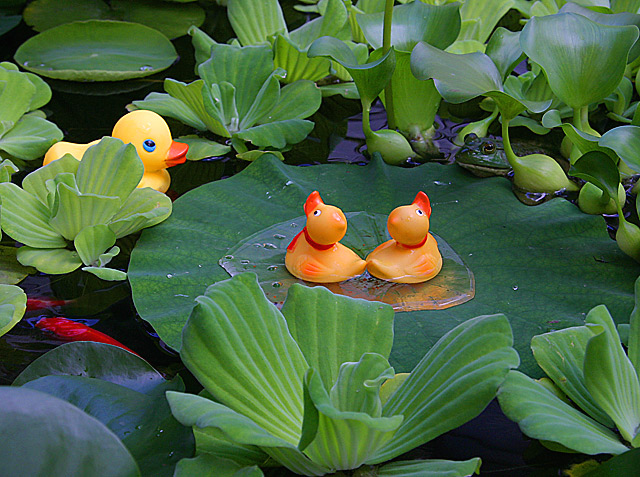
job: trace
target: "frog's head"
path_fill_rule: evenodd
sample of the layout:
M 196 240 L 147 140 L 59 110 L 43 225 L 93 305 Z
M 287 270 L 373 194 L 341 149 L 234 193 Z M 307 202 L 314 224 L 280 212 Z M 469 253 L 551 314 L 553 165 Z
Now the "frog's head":
M 489 175 L 492 171 L 494 175 L 506 173 L 511 167 L 506 157 L 501 141 L 486 137 L 480 138 L 476 134 L 472 133 L 466 136 L 464 140 L 464 144 L 458 152 L 455 157 L 456 162 L 463 167 L 476 171 L 486 171 L 485 175 Z

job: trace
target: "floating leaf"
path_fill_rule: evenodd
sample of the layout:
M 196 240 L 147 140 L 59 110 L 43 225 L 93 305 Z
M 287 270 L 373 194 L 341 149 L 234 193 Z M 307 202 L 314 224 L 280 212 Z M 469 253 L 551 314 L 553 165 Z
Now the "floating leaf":
M 28 70 L 49 78 L 79 81 L 114 81 L 148 76 L 168 68 L 177 58 L 176 50 L 168 39 L 156 30 L 139 24 L 104 20 L 93 20 L 84 22 L 75 22 L 58 26 L 45 31 L 29 39 L 18 48 L 14 57 L 21 66 Z
M 0 284 L 0 336 L 1 336 L 8 332 L 22 317 L 26 309 L 26 303 L 27 297 L 23 290 L 17 286 L 11 285 Z
M 34 268 L 22 266 L 17 260 L 16 255 L 18 248 L 11 246 L 0 246 L 0 284 L 4 284 L 13 285 L 18 283 L 24 279 L 29 274 L 35 272 Z

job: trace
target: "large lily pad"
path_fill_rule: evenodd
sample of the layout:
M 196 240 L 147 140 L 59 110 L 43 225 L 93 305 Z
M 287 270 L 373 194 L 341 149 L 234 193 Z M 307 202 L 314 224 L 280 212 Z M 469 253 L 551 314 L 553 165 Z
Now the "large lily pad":
M 20 46 L 13 57 L 24 68 L 45 77 L 67 80 L 82 81 L 114 81 L 148 76 L 168 68 L 177 58 L 177 52 L 169 40 L 157 30 L 140 24 L 105 20 L 91 20 L 74 22 L 57 26 L 32 37 Z
M 426 164 L 414 169 L 392 168 L 376 158 L 366 167 L 338 164 L 304 167 L 287 166 L 276 158 L 265 155 L 232 178 L 207 184 L 186 194 L 175 202 L 172 216 L 157 227 L 144 231 L 131 256 L 129 274 L 135 305 L 142 317 L 151 323 L 164 341 L 176 349 L 181 346 L 181 332 L 197 297 L 212 283 L 228 278 L 228 273 L 217 263 L 232 248 L 249 236 L 275 224 L 300 216 L 305 199 L 312 190 L 319 190 L 325 202 L 339 206 L 346 212 L 354 211 L 387 214 L 397 206 L 410 203 L 418 190 L 426 191 L 432 202 L 431 230 L 445 240 L 464 260 L 475 276 L 476 297 L 466 303 L 442 310 L 401 312 L 396 314 L 394 346 L 390 362 L 399 371 L 410 370 L 439 337 L 463 321 L 482 314 L 505 313 L 514 330 L 516 348 L 521 354 L 524 373 L 540 374 L 529 349 L 531 337 L 549 330 L 584 324 L 584 313 L 603 302 L 618 322 L 626 322 L 634 303 L 633 284 L 640 271 L 639 267 L 622 253 L 608 235 L 603 218 L 582 214 L 576 206 L 560 198 L 535 207 L 524 206 L 512 194 L 510 182 L 503 178 L 475 179 L 457 168 L 435 164 Z

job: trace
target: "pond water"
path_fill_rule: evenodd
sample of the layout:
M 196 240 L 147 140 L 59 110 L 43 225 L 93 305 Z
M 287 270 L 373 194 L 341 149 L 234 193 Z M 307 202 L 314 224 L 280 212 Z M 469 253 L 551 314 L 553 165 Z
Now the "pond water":
M 198 392 L 199 385 L 181 363 L 176 353 L 163 344 L 151 327 L 136 314 L 128 282 L 104 282 L 89 274 L 78 271 L 64 276 L 32 275 L 19 284 L 29 297 L 45 300 L 66 300 L 65 305 L 55 304 L 27 311 L 23 320 L 0 339 L 0 384 L 9 384 L 31 361 L 64 342 L 49 333 L 34 327 L 40 318 L 60 316 L 78 321 L 105 333 L 137 352 L 167 377 L 180 373 L 187 385 L 187 391 Z M 554 475 L 559 467 L 566 467 L 573 457 L 554 454 L 524 438 L 515 424 L 504 417 L 494 401 L 478 418 L 414 451 L 414 456 L 453 459 L 464 459 L 480 456 L 483 461 L 482 473 L 500 475 Z M 176 65 L 159 75 L 143 79 L 109 84 L 81 84 L 50 80 L 54 98 L 45 108 L 50 118 L 65 132 L 65 139 L 74 142 L 87 142 L 108 134 L 116 120 L 126 112 L 125 107 L 132 100 L 142 98 L 151 91 L 162 91 L 162 81 L 166 76 L 186 81 L 194 79 L 190 37 L 185 37 L 175 41 L 181 58 Z M 363 151 L 363 138 L 359 103 L 338 98 L 325 99 L 322 107 L 313 119 L 317 125 L 312 137 L 285 154 L 288 163 L 304 166 L 329 162 L 368 163 Z M 201 184 L 233 175 L 246 167 L 248 163 L 231 158 L 212 158 L 208 160 L 177 166 L 171 169 L 172 181 L 171 197 L 175 198 Z M 442 161 L 450 163 L 457 148 L 451 142 L 458 124 L 438 119 L 437 144 L 443 154 Z M 6 39 L 3 60 L 11 60 L 10 52 L 31 32 L 19 28 Z M 134 240 L 129 239 L 117 243 L 123 251 L 113 266 L 125 269 Z M 371 116 L 373 130 L 382 128 L 386 122 L 384 111 L 378 105 Z M 473 278 L 466 277 L 466 289 L 456 289 L 468 299 L 473 295 Z M 170 123 L 175 137 L 185 132 L 177 123 Z M 6 235 L 2 241 L 2 245 L 14 245 Z

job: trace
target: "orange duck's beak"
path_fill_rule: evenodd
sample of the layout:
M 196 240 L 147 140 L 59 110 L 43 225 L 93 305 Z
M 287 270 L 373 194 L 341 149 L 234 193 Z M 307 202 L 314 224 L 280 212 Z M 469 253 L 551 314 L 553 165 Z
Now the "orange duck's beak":
M 167 154 L 167 158 L 165 160 L 167 167 L 171 167 L 180 164 L 184 163 L 186 160 L 186 154 L 188 150 L 188 145 L 183 143 L 172 141 L 171 146 Z

